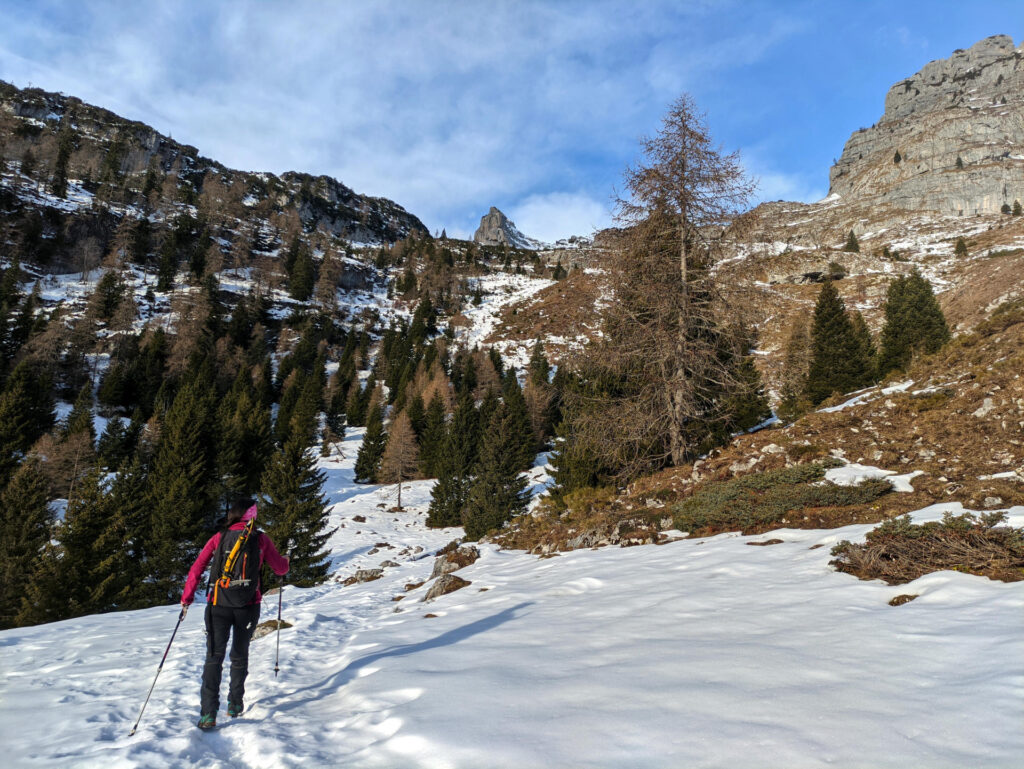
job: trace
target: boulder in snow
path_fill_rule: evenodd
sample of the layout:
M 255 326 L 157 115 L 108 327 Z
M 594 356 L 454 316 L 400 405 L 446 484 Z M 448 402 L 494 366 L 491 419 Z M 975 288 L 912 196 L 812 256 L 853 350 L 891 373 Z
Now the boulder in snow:
M 450 593 L 470 585 L 472 583 L 453 574 L 445 574 L 437 579 L 427 592 L 422 601 L 428 601 L 433 599 Z
M 479 549 L 470 545 L 465 545 L 440 555 L 435 560 L 433 570 L 430 578 L 433 579 L 458 570 L 475 562 L 480 556 Z

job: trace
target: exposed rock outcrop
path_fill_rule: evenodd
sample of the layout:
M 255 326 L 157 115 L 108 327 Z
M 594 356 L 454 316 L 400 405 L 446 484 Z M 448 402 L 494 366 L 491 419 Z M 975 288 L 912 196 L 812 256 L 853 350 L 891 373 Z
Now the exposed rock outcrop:
M 507 245 L 511 247 L 529 249 L 539 249 L 542 244 L 538 241 L 528 237 L 518 230 L 513 222 L 500 210 L 492 206 L 487 214 L 482 217 L 480 224 L 473 237 L 474 241 L 482 245 Z
M 856 131 L 847 142 L 841 157 L 830 171 L 830 191 L 844 199 L 855 198 L 860 202 L 887 205 L 903 211 L 930 211 L 963 216 L 999 212 L 1003 206 L 1024 200 L 1024 46 L 1016 49 L 1009 35 L 988 37 L 968 49 L 955 52 L 950 58 L 929 63 L 918 73 L 894 85 L 886 95 L 884 116 L 873 127 Z
M 477 561 L 480 555 L 479 550 L 471 545 L 463 545 L 452 551 L 443 553 L 436 558 L 432 572 L 431 579 L 456 571 Z
M 425 602 L 450 593 L 468 586 L 473 583 L 453 574 L 446 574 L 435 581 L 421 600 Z

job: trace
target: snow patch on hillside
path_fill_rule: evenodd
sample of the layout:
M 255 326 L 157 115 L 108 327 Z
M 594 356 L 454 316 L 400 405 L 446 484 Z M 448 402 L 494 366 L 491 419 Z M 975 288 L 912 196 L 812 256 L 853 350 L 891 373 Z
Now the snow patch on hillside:
M 281 675 L 273 678 L 274 633 L 252 643 L 246 713 L 208 734 L 195 729 L 204 645 L 200 604 L 193 607 L 176 640 L 136 737 L 127 738 L 176 619 L 175 606 L 95 616 L 0 633 L 5 675 L 0 691 L 0 735 L 12 766 L 403 767 L 782 767 L 847 766 L 1010 767 L 1023 753 L 1024 583 L 1005 584 L 955 572 L 938 572 L 899 587 L 860 580 L 829 568 L 829 547 L 842 539 L 862 542 L 871 524 L 819 531 L 783 529 L 753 538 L 730 534 L 653 546 L 573 551 L 547 560 L 482 544 L 480 560 L 457 573 L 472 584 L 428 604 L 420 602 L 427 588 L 404 589 L 429 577 L 433 552 L 462 531 L 426 529 L 424 521 L 431 480 L 403 485 L 404 511 L 392 511 L 395 488 L 354 484 L 351 470 L 363 430 L 351 430 L 339 454 L 322 460 L 331 508 L 332 579 L 317 588 L 284 590 L 284 618 L 295 625 L 281 633 Z M 383 568 L 380 580 L 344 587 L 337 581 L 365 568 Z M 926 507 L 912 516 L 921 522 L 964 510 L 954 503 Z M 530 474 L 535 488 L 548 482 L 543 456 Z M 902 607 L 889 606 L 889 600 L 906 592 L 920 597 Z M 1010 524 L 1024 526 L 1024 506 L 1009 509 Z M 264 619 L 276 614 L 276 596 L 266 597 Z M 782 544 L 754 548 L 745 545 L 771 537 Z

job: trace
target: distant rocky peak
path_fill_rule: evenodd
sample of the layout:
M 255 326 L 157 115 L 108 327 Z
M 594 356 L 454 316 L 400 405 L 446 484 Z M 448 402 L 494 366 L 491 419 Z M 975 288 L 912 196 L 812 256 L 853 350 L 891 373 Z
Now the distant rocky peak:
M 543 246 L 540 242 L 523 234 L 507 216 L 496 207 L 491 206 L 489 212 L 481 218 L 481 222 L 473 237 L 474 241 L 482 245 L 508 245 L 515 248 L 538 249 Z

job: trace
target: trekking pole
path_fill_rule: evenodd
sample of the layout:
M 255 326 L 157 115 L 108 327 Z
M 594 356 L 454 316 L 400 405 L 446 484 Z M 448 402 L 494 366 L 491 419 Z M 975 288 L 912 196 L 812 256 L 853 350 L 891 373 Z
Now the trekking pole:
M 280 637 L 282 621 L 281 622 L 282 608 L 282 600 L 284 583 L 282 578 L 278 593 L 279 597 L 279 601 L 277 625 L 277 637 L 276 642 L 275 665 L 274 671 L 276 679 L 279 671 L 279 663 Z
M 188 609 L 188 605 L 183 605 L 170 640 L 158 667 L 157 672 L 138 717 L 129 735 L 129 737 L 134 735 L 137 729 L 149 700 L 160 672 L 169 652 L 179 626 L 184 619 Z

